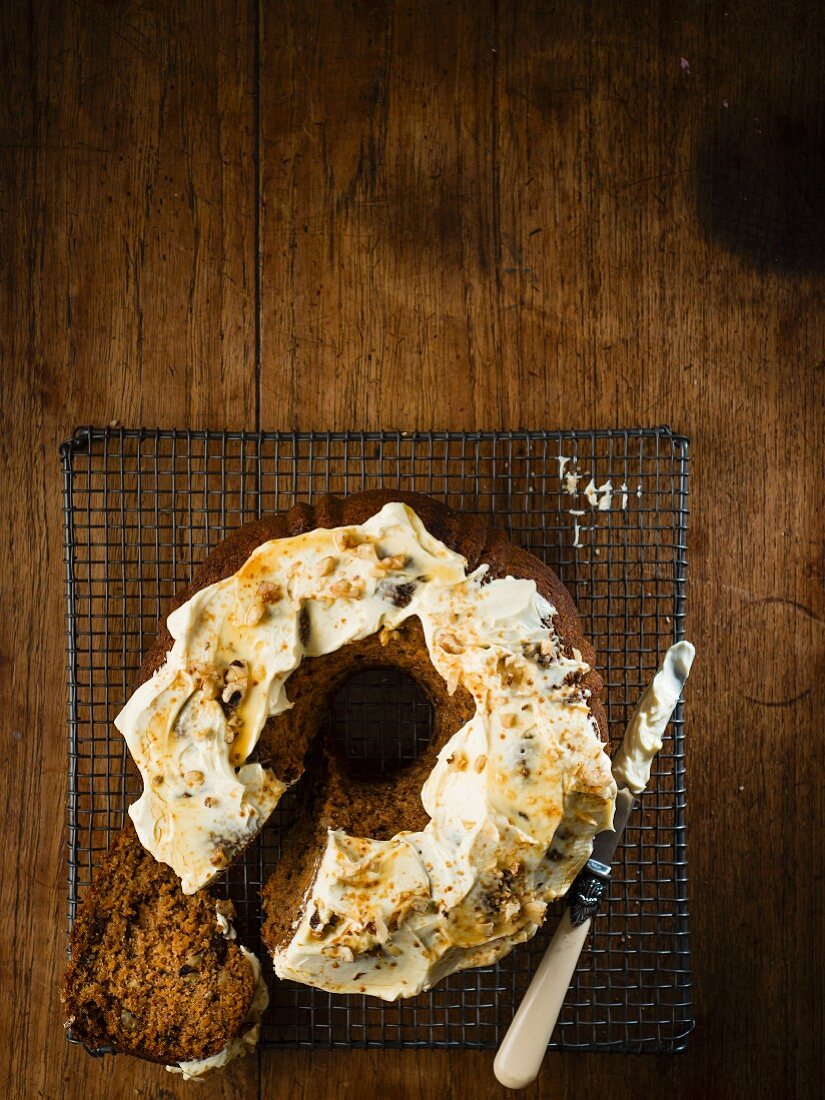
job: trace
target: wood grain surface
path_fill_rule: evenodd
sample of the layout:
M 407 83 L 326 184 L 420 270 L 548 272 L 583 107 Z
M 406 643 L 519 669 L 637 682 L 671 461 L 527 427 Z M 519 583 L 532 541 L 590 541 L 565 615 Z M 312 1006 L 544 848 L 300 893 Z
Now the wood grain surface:
M 819 1097 L 823 1078 L 825 860 L 823 854 L 825 335 L 825 22 L 816 3 L 508 2 L 357 3 L 33 0 L 3 6 L 0 123 L 0 303 L 2 538 L 0 542 L 2 771 L 0 1078 L 8 1098 L 180 1097 L 500 1097 L 488 1052 L 264 1052 L 198 1088 L 128 1058 L 94 1060 L 64 1042 L 56 990 L 65 959 L 65 664 L 59 443 L 78 423 L 237 428 L 401 428 L 586 427 L 669 424 L 693 439 L 688 632 L 700 649 L 687 711 L 692 938 L 697 1026 L 686 1054 L 677 1057 L 551 1056 L 530 1097 Z

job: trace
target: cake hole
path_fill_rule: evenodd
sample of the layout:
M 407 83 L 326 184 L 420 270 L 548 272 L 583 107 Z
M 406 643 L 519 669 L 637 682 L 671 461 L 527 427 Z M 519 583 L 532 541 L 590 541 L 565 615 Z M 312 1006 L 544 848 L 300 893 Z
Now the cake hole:
M 324 721 L 324 731 L 329 744 L 339 757 L 347 762 L 352 774 L 365 777 L 390 774 L 419 757 L 427 747 L 433 733 L 433 709 L 427 696 L 411 676 L 393 669 L 375 669 L 360 673 L 345 684 L 334 697 Z

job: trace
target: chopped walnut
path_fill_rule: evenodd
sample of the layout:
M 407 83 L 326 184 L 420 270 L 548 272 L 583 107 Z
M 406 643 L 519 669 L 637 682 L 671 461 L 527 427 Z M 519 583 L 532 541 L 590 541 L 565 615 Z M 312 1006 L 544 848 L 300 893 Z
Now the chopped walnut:
M 231 744 L 234 742 L 236 735 L 232 729 L 228 729 L 224 735 L 224 740 L 226 744 Z
M 246 692 L 248 683 L 248 668 L 244 661 L 236 660 L 229 665 L 224 674 L 225 685 L 221 697 L 224 703 L 236 705 L 241 701 Z
M 481 773 L 486 766 L 487 762 L 487 756 L 483 754 L 475 760 L 474 768 L 477 773 Z
M 220 680 L 216 673 L 212 672 L 205 675 L 201 681 L 201 691 L 204 697 L 209 700 L 213 700 L 217 698 L 220 693 Z
M 269 581 L 261 581 L 257 586 L 255 595 L 248 608 L 244 620 L 246 626 L 256 626 L 261 620 L 268 605 L 279 602 L 283 597 L 283 590 L 279 584 Z
M 505 728 L 512 728 L 516 723 L 516 715 L 510 712 L 505 712 L 500 715 L 501 725 Z
M 380 558 L 377 563 L 377 568 L 382 572 L 386 573 L 392 571 L 402 570 L 408 562 L 406 556 L 401 554 Z
M 334 535 L 334 540 L 338 549 L 342 551 L 352 549 L 358 545 L 358 538 L 353 532 L 346 530 L 341 531 L 336 531 Z
M 523 681 L 524 675 L 524 669 L 518 665 L 518 658 L 512 655 L 499 662 L 498 670 L 506 687 L 517 686 Z
M 227 865 L 228 861 L 226 854 L 222 848 L 217 848 L 215 852 L 210 859 L 211 865 L 215 867 L 223 867 Z
M 239 681 L 246 678 L 247 674 L 247 670 L 246 663 L 241 660 L 237 659 L 232 661 L 225 671 L 224 680 L 227 684 Z
M 524 913 L 528 920 L 535 924 L 540 925 L 544 918 L 547 907 L 545 903 L 535 899 L 531 899 L 526 902 L 523 907 Z
M 204 805 L 208 808 L 213 808 L 218 805 L 218 799 L 212 796 L 206 796 L 204 799 Z
M 386 647 L 395 634 L 396 632 L 391 628 L 383 626 L 379 634 L 379 640 L 382 647 Z
M 439 635 L 437 640 L 440 647 L 445 652 L 452 655 L 457 655 L 464 652 L 464 647 L 460 641 L 451 633 L 442 630 Z
M 183 777 L 185 783 L 190 786 L 200 786 L 204 781 L 204 773 L 198 770 L 190 770 L 185 773 Z
M 336 598 L 351 599 L 359 599 L 363 594 L 363 582 L 343 579 L 336 582 L 329 587 L 329 593 Z
M 258 584 L 256 591 L 256 598 L 267 604 L 275 603 L 282 599 L 283 593 L 281 586 L 273 582 L 267 581 L 263 581 Z
M 364 542 L 355 547 L 354 554 L 361 559 L 374 561 L 376 558 L 376 551 L 374 543 Z
M 246 626 L 253 627 L 259 624 L 265 612 L 265 605 L 263 601 L 256 598 L 249 605 L 244 617 L 244 623 Z
M 319 562 L 318 573 L 318 577 L 324 577 L 329 575 L 334 572 L 337 564 L 337 559 L 331 556 L 327 556 Z
M 163 784 L 164 780 L 163 774 L 157 774 L 152 777 L 151 783 L 153 787 L 157 787 Z

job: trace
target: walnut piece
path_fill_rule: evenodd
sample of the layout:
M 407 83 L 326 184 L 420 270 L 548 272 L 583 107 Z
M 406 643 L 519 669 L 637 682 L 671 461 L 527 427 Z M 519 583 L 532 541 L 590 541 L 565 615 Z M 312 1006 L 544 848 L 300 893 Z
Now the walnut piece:
M 256 591 L 256 598 L 267 604 L 275 603 L 281 600 L 283 596 L 283 590 L 279 584 L 269 581 L 263 581 L 258 584 Z
M 358 538 L 354 533 L 348 530 L 336 531 L 334 535 L 334 541 L 338 549 L 343 551 L 352 549 L 358 545 Z
M 345 579 L 336 582 L 329 587 L 329 593 L 336 598 L 351 599 L 360 599 L 363 594 L 364 587 L 362 581 L 352 581 Z
M 235 660 L 225 669 L 224 680 L 225 685 L 221 697 L 224 703 L 236 706 L 241 702 L 247 690 L 248 682 L 248 669 L 245 661 Z
M 334 572 L 337 564 L 337 559 L 332 556 L 327 556 L 319 562 L 318 576 L 323 577 L 328 576 Z
M 460 641 L 453 634 L 446 631 L 441 631 L 437 639 L 439 647 L 445 652 L 452 655 L 457 655 L 464 652 L 464 647 Z
M 401 554 L 380 558 L 377 563 L 377 568 L 382 572 L 386 573 L 392 571 L 398 571 L 403 569 L 407 563 L 406 555 Z

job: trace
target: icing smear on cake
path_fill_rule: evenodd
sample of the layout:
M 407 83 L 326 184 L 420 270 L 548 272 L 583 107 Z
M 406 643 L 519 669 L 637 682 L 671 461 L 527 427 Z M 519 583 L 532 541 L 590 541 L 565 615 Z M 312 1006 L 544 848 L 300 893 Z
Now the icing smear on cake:
M 163 667 L 135 693 L 116 721 L 144 777 L 144 795 L 129 809 L 142 844 L 177 871 L 187 894 L 207 883 L 261 828 L 286 787 L 270 770 L 247 760 L 268 717 L 289 710 L 288 678 L 303 658 L 323 654 L 416 616 L 422 624 L 430 659 L 451 690 L 461 685 L 475 697 L 476 714 L 444 747 L 422 791 L 422 802 L 431 819 L 426 829 L 380 842 L 331 831 L 292 938 L 274 953 L 276 974 L 338 992 L 368 992 L 388 999 L 415 994 L 454 970 L 491 962 L 537 931 L 548 901 L 564 892 L 590 854 L 594 834 L 611 825 L 615 791 L 609 760 L 579 682 L 589 668 L 578 652 L 563 653 L 551 624 L 554 611 L 529 579 L 489 579 L 485 565 L 468 574 L 466 560 L 430 535 L 411 508 L 392 502 L 363 524 L 270 541 L 257 549 L 236 574 L 199 592 L 168 618 L 174 644 Z

